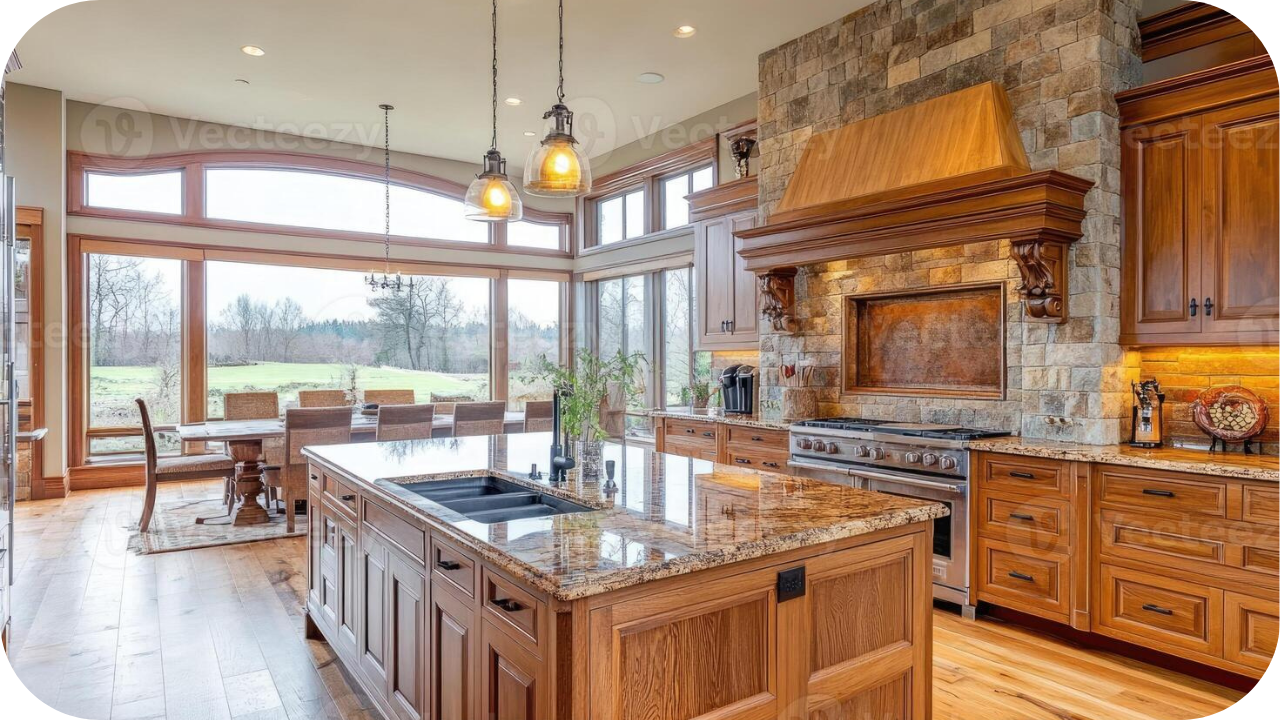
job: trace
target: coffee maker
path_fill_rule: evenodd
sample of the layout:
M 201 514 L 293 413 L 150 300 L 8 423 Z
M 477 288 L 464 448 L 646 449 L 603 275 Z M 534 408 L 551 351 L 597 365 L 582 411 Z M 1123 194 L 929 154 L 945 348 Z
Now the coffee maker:
M 753 366 L 743 364 L 727 367 L 722 373 L 720 379 L 724 410 L 726 414 L 743 415 L 751 415 L 754 411 L 754 390 L 755 370 Z
M 1143 448 L 1157 448 L 1163 445 L 1163 431 L 1162 408 L 1165 397 L 1157 380 L 1152 379 L 1139 382 L 1131 382 L 1131 387 L 1134 397 L 1134 405 L 1132 409 L 1131 446 Z

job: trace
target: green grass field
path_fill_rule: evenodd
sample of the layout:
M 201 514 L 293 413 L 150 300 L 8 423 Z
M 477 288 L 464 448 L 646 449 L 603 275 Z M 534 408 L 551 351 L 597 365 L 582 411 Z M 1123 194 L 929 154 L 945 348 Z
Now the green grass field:
M 296 401 L 298 389 L 336 388 L 345 386 L 344 373 L 348 367 L 340 364 L 304 363 L 260 363 L 255 365 L 211 367 L 208 372 L 211 417 L 221 415 L 221 396 L 227 392 L 258 390 L 275 390 L 280 393 L 282 406 Z M 95 425 L 117 424 L 113 418 L 137 414 L 132 404 L 135 397 L 153 397 L 157 390 L 158 368 L 146 366 L 99 366 L 91 369 L 92 413 Z M 439 394 L 470 394 L 477 397 L 487 397 L 487 375 L 455 375 L 407 370 L 387 367 L 358 366 L 358 383 L 361 388 L 395 389 L 413 388 L 419 401 L 426 401 L 432 392 Z

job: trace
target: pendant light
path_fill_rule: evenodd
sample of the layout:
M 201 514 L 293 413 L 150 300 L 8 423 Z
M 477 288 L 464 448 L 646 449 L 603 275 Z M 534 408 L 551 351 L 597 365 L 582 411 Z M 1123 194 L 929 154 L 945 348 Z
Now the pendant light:
M 557 101 L 544 116 L 544 120 L 553 119 L 554 125 L 543 141 L 532 150 L 524 169 L 524 189 L 531 194 L 542 196 L 576 196 L 588 193 L 593 185 L 588 158 L 582 151 L 573 135 L 573 114 L 564 103 L 564 1 L 559 0 L 559 82 L 557 92 Z
M 378 107 L 384 111 L 384 266 L 384 272 L 380 277 L 374 272 L 365 277 L 365 281 L 375 292 L 379 290 L 389 290 L 394 293 L 398 293 L 405 285 L 398 271 L 393 277 L 390 271 L 390 220 L 391 216 L 390 203 L 391 184 L 390 177 L 389 124 L 389 112 L 395 108 L 388 104 L 382 104 Z M 411 278 L 408 284 L 411 291 L 414 283 Z
M 506 173 L 506 162 L 497 148 L 498 77 L 497 44 L 497 0 L 493 0 L 492 7 L 492 126 L 491 147 L 484 157 L 482 170 L 470 184 L 464 200 L 464 214 L 469 219 L 487 222 L 519 221 L 522 217 L 522 201 Z

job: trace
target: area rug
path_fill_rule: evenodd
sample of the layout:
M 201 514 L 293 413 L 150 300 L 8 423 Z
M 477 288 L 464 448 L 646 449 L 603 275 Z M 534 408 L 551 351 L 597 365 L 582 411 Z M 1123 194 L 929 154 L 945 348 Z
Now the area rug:
M 295 521 L 295 533 L 286 533 L 286 517 L 282 514 L 272 514 L 268 523 L 233 527 L 225 519 L 225 504 L 218 498 L 209 499 L 157 502 L 148 532 L 139 534 L 136 522 L 132 527 L 133 532 L 128 547 L 141 555 L 262 541 L 288 537 L 304 536 L 306 532 L 306 516 L 298 516 Z M 201 518 L 209 519 L 208 523 L 200 524 L 195 521 Z

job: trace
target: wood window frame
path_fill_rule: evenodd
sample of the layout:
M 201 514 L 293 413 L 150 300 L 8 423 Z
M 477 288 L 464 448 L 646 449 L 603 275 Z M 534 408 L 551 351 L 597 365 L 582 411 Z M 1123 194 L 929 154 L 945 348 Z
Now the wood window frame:
M 719 173 L 716 161 L 718 137 L 714 136 L 621 169 L 595 180 L 592 192 L 577 200 L 577 234 L 581 241 L 577 255 L 588 255 L 662 239 L 686 232 L 687 225 L 660 231 L 662 203 L 658 195 L 662 179 L 701 168 L 709 163 L 713 172 L 712 185 L 718 184 Z M 645 234 L 605 245 L 598 243 L 598 204 L 640 188 L 645 190 Z
M 89 352 L 88 297 L 86 290 L 88 255 L 97 253 L 183 260 L 180 315 L 182 319 L 180 350 L 182 360 L 181 403 L 181 423 L 205 421 L 207 414 L 207 341 L 208 323 L 205 293 L 207 262 L 242 262 L 367 272 L 369 259 L 357 256 L 265 250 L 250 247 L 216 246 L 74 234 L 68 234 L 68 391 L 69 395 L 68 442 L 68 463 L 72 470 L 83 473 L 85 468 L 110 464 L 110 459 L 90 464 L 89 439 L 99 437 L 119 437 L 140 435 L 141 426 L 90 428 L 88 418 Z M 571 344 L 569 319 L 572 311 L 569 288 L 573 276 L 567 271 L 498 268 L 493 266 L 455 263 L 441 264 L 394 259 L 390 271 L 418 275 L 489 278 L 490 282 L 490 319 L 489 380 L 492 400 L 507 400 L 509 360 L 507 338 L 508 328 L 507 281 L 512 278 L 561 281 L 560 346 L 565 353 Z
M 382 244 L 383 234 L 220 219 L 205 217 L 205 170 L 228 168 L 307 172 L 383 183 L 384 167 L 381 163 L 281 151 L 214 151 L 157 155 L 138 158 L 122 158 L 73 151 L 67 153 L 67 215 L 128 220 L 213 229 L 315 238 L 325 238 Z M 86 205 L 86 174 L 90 172 L 117 175 L 139 175 L 175 172 L 182 172 L 182 213 L 174 214 L 97 207 Z M 573 214 L 540 210 L 525 206 L 523 221 L 560 226 L 560 248 L 552 249 L 508 245 L 506 223 L 489 223 L 489 243 L 478 243 L 391 235 L 391 243 L 396 245 L 561 257 L 572 257 L 574 227 Z M 462 202 L 467 189 L 463 184 L 412 170 L 391 167 L 391 181 L 398 186 L 422 191 Z
M 684 176 L 688 177 L 689 194 L 695 192 L 692 188 L 692 178 L 693 174 L 707 168 L 712 169 L 712 188 L 716 187 L 716 166 L 714 159 L 707 162 L 699 163 L 674 171 L 663 174 L 654 178 L 654 190 L 656 194 L 654 205 L 654 224 L 655 232 L 667 232 L 680 230 L 693 224 L 694 220 L 691 218 L 686 224 L 667 228 L 662 227 L 665 219 L 666 203 L 666 198 L 662 188 L 667 181 L 677 177 Z
M 14 398 L 18 403 L 19 430 L 45 429 L 44 374 L 44 254 L 44 208 L 20 206 L 16 208 L 16 238 L 29 238 L 29 274 L 27 293 L 29 338 L 28 343 L 28 370 L 30 398 Z M 36 499 L 65 496 L 66 492 L 61 486 L 66 478 L 58 477 L 50 479 L 59 487 L 48 487 L 43 476 L 43 439 L 31 442 L 31 498 Z

